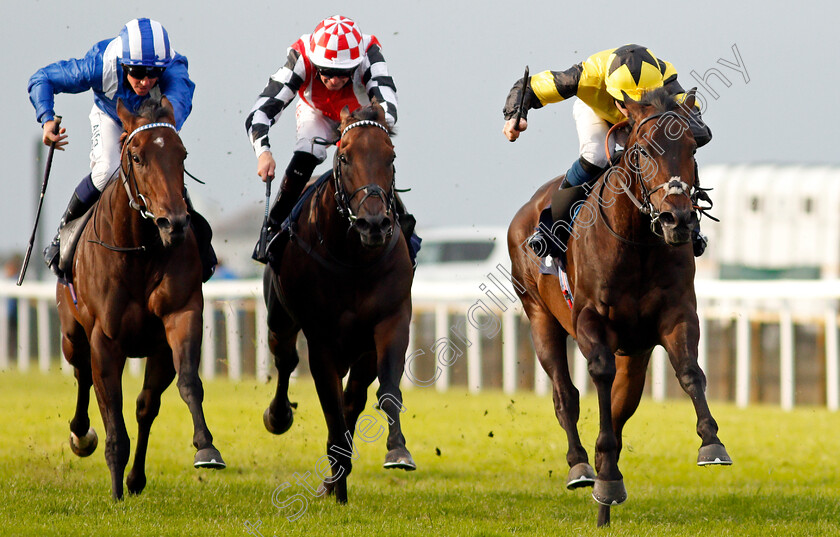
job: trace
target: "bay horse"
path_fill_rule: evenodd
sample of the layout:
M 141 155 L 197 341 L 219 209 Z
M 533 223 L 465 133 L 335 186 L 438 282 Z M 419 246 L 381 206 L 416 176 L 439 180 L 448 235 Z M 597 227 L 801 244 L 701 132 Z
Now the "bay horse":
M 697 418 L 696 429 L 701 439 L 697 465 L 733 463 L 717 435 L 718 428 L 705 398 L 706 377 L 698 364 L 699 325 L 694 287 L 695 264 L 690 239 L 699 222 L 692 196 L 697 182 L 694 154 L 697 145 L 688 127 L 688 114 L 696 101 L 692 90 L 681 106 L 664 90 L 655 90 L 637 102 L 626 98 L 631 128 L 626 150 L 618 163 L 592 185 L 585 202 L 581 201 L 566 246 L 566 269 L 571 295 L 567 301 L 557 275 L 540 274 L 539 260 L 526 243 L 538 223 L 539 216 L 565 177 L 561 176 L 542 186 L 514 217 L 508 231 L 508 247 L 518 294 L 530 321 L 534 347 L 540 363 L 552 381 L 555 413 L 567 436 L 568 489 L 593 485 L 593 497 L 599 504 L 599 525 L 609 524 L 609 506 L 623 503 L 627 495 L 618 461 L 622 445 L 622 429 L 639 405 L 651 353 L 656 344 L 664 347 L 681 386 L 693 402 Z M 579 392 L 571 380 L 565 343 L 569 335 L 578 342 L 597 392 L 600 420 L 595 449 L 596 475 L 581 444 L 577 427 L 579 416 Z
M 399 414 L 405 410 L 399 385 L 403 372 L 411 314 L 412 263 L 395 212 L 395 152 L 382 107 L 375 103 L 350 113 L 346 107 L 341 113 L 340 138 L 330 173 L 304 201 L 297 221 L 292 217 L 290 239 L 279 263 L 273 260 L 264 271 L 264 296 L 268 310 L 269 344 L 278 372 L 276 393 L 263 415 L 265 428 L 274 435 L 286 432 L 293 423 L 292 407 L 288 398 L 289 377 L 299 361 L 296 349 L 297 334 L 302 331 L 308 343 L 310 368 L 328 428 L 327 453 L 332 476 L 325 475 L 318 494 L 334 494 L 338 503 L 347 503 L 347 478 L 352 468 L 354 431 L 367 442 L 372 424 L 356 423 L 367 402 L 367 389 L 378 377 L 377 410 L 388 421 L 386 468 L 416 469 L 401 430 Z
M 99 442 L 88 417 L 89 391 L 93 385 L 106 431 L 105 457 L 111 476 L 111 490 L 114 500 L 123 498 L 123 476 L 129 458 L 130 444 L 123 415 L 122 375 L 127 357 L 147 357 L 143 387 L 136 404 L 138 432 L 134 463 L 125 482 L 129 493 L 139 494 L 146 485 L 145 459 L 151 425 L 159 411 L 161 394 L 177 375 L 180 394 L 192 413 L 196 467 L 224 468 L 224 462 L 215 447 L 203 413 L 203 387 L 198 375 L 202 329 L 203 302 L 201 264 L 184 197 L 184 162 L 187 152 L 175 128 L 174 112 L 166 96 L 159 100 L 147 100 L 135 116 L 118 101 L 117 111 L 125 130 L 120 162 L 120 178 L 108 183 L 81 235 L 72 267 L 67 272 L 67 281 L 58 281 L 56 295 L 62 335 L 61 343 L 64 356 L 74 368 L 78 386 L 77 405 L 70 427 L 71 451 L 82 457 L 92 454 Z

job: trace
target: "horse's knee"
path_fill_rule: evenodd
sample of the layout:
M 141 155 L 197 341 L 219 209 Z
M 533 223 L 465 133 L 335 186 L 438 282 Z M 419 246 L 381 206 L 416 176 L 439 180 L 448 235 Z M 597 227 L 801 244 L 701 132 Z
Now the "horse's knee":
M 150 395 L 141 393 L 136 402 L 136 419 L 139 424 L 151 424 L 157 416 L 159 412 L 160 402 L 159 400 L 154 400 Z
M 706 379 L 705 375 L 699 366 L 695 364 L 684 368 L 676 374 L 678 380 L 683 390 L 687 392 L 699 391 L 701 392 L 705 391 L 706 383 Z
M 589 374 L 594 381 L 605 380 L 611 381 L 615 378 L 616 372 L 615 360 L 610 358 L 613 356 L 606 350 L 593 353 L 592 357 L 587 357 L 587 365 Z

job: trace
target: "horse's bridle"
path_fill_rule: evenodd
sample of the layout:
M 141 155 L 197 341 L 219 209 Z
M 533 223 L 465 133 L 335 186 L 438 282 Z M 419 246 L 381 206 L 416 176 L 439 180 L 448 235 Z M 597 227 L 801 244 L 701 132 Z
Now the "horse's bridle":
M 133 155 L 128 149 L 129 144 L 133 137 L 140 132 L 156 128 L 170 128 L 177 133 L 176 127 L 169 123 L 159 122 L 157 123 L 151 123 L 140 126 L 130 133 L 123 142 L 120 161 L 120 172 L 122 183 L 127 193 L 129 200 L 129 206 L 133 209 L 139 211 L 142 217 L 155 221 L 156 216 L 148 209 L 148 200 L 139 190 L 133 166 Z M 132 192 L 130 183 L 133 183 L 134 189 L 137 193 L 136 198 Z M 127 171 L 123 165 L 128 155 Z M 136 200 L 139 199 L 140 203 Z
M 635 179 L 639 183 L 642 193 L 641 201 L 631 192 L 626 181 L 620 180 L 619 184 L 623 191 L 640 212 L 650 218 L 650 229 L 656 236 L 663 237 L 658 225 L 661 214 L 661 210 L 652 203 L 652 195 L 658 191 L 668 188 L 664 198 L 671 195 L 683 195 L 689 198 L 693 208 L 703 214 L 703 211 L 712 207 L 700 207 L 697 202 L 699 186 L 690 186 L 678 178 L 671 178 L 668 182 L 664 182 L 651 189 L 646 187 L 644 178 L 638 162 L 639 154 L 646 154 L 646 152 L 637 142 L 624 153 L 626 158 L 635 158 L 635 165 L 630 166 Z M 634 129 L 637 133 L 643 124 L 666 115 L 677 116 L 672 112 L 667 111 L 650 115 L 636 124 Z M 614 125 L 608 132 L 605 143 L 605 149 L 608 159 L 611 159 L 609 148 L 609 138 L 613 130 L 627 125 L 630 121 L 626 120 Z M 611 174 L 609 169 L 604 178 L 602 189 Z M 686 124 L 686 129 L 690 128 Z
M 374 197 L 380 198 L 386 206 L 386 215 L 390 216 L 394 209 L 395 203 L 395 170 L 392 165 L 392 177 L 390 187 L 388 191 L 376 184 L 371 183 L 358 188 L 349 194 L 342 181 L 342 168 L 347 163 L 339 147 L 334 156 L 333 169 L 333 175 L 336 190 L 335 197 L 338 208 L 340 214 L 348 219 L 351 227 L 355 227 L 358 217 L 352 208 L 350 202 L 358 193 L 363 192 L 363 196 L 357 207 L 361 208 L 367 199 Z M 368 126 L 380 128 L 390 136 L 388 129 L 377 121 L 369 120 L 360 120 L 345 127 L 341 133 L 339 141 L 344 137 L 347 132 L 354 128 Z M 395 230 L 393 222 L 386 236 L 391 236 Z

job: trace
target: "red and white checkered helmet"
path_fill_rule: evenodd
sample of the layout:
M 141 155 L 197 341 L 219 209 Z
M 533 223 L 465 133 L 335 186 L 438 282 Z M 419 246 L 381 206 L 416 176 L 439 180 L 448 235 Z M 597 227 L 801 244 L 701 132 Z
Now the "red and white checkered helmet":
M 310 36 L 309 45 L 309 57 L 313 64 L 319 67 L 329 69 L 352 69 L 360 64 L 363 58 L 364 52 L 361 33 L 354 21 L 346 17 L 336 15 L 323 20 L 318 25 Z

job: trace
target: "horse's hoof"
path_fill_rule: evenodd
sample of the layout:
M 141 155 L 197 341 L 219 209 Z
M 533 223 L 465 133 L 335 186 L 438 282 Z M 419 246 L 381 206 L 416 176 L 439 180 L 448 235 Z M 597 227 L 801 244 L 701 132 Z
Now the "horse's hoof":
M 605 481 L 596 478 L 594 483 L 592 495 L 596 502 L 602 505 L 619 505 L 627 500 L 627 493 L 624 485 L 623 480 L 611 481 Z
M 197 468 L 222 469 L 226 468 L 226 464 L 223 460 L 219 451 L 211 446 L 197 451 L 194 461 L 194 467 Z
M 724 446 L 720 444 L 712 444 L 703 446 L 699 449 L 697 463 L 698 466 L 714 465 L 732 465 L 733 463 Z
M 98 437 L 94 429 L 91 427 L 87 433 L 81 438 L 77 437 L 71 430 L 70 443 L 71 451 L 76 455 L 80 457 L 86 457 L 92 454 L 98 445 Z
M 265 411 L 263 417 L 264 426 L 271 434 L 279 435 L 288 431 L 292 425 L 294 420 L 293 410 L 289 409 L 286 419 L 283 422 L 279 423 L 273 419 L 269 407 Z
M 146 485 L 146 476 L 143 474 L 137 474 L 133 471 L 129 473 L 126 483 L 126 487 L 130 495 L 139 495 L 144 489 Z
M 571 490 L 579 488 L 593 486 L 596 478 L 596 474 L 593 468 L 586 462 L 575 464 L 569 471 L 566 485 L 567 489 Z
M 408 471 L 416 470 L 416 465 L 409 451 L 404 447 L 391 449 L 386 455 L 385 461 L 383 465 L 384 469 L 402 469 Z

